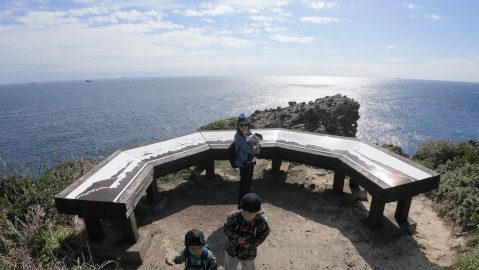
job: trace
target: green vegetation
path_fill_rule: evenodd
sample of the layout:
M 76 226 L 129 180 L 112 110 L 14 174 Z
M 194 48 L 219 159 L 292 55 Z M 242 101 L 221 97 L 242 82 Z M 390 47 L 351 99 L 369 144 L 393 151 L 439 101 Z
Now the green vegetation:
M 71 216 L 58 214 L 54 205 L 53 197 L 82 175 L 92 169 L 96 162 L 81 159 L 73 161 L 65 161 L 51 169 L 47 169 L 37 177 L 32 177 L 27 171 L 7 172 L 0 171 L 0 251 L 0 270 L 9 269 L 98 269 L 119 267 L 117 262 L 107 261 L 102 264 L 93 261 L 89 253 L 83 247 L 82 229 Z M 460 257 L 453 268 L 462 270 L 479 268 L 479 141 L 465 141 L 456 143 L 449 140 L 426 141 L 411 159 L 442 174 L 439 188 L 428 195 L 435 201 L 438 213 L 462 229 L 469 236 L 464 252 L 468 256 Z M 235 117 L 214 122 L 200 128 L 202 130 L 235 129 Z M 181 178 L 187 180 L 192 178 L 191 170 L 187 169 L 161 178 L 164 180 Z M 217 165 L 228 161 L 216 161 Z M 399 154 L 396 148 L 390 148 Z
M 101 265 L 94 264 L 88 252 L 82 249 L 83 241 L 81 234 L 81 228 L 74 223 L 73 217 L 59 214 L 54 206 L 54 196 L 94 166 L 94 162 L 80 159 L 75 161 L 66 161 L 59 164 L 54 168 L 45 170 L 40 176 L 34 178 L 25 170 L 13 172 L 0 172 L 0 191 L 2 195 L 0 201 L 0 269 L 82 269 L 100 269 L 114 266 L 115 262 L 106 262 Z
M 471 231 L 476 230 L 479 223 L 479 142 L 475 141 L 466 141 L 455 143 L 449 140 L 440 140 L 438 141 L 428 141 L 424 143 L 413 157 L 414 160 L 436 171 L 441 174 L 441 182 L 439 188 L 432 194 L 432 198 L 436 201 L 439 214 L 452 220 L 465 231 Z
M 203 126 L 198 129 L 199 131 L 212 130 L 217 130 L 232 129 L 236 129 L 236 125 L 237 119 L 236 117 L 232 117 L 232 118 L 223 119 L 215 121 L 214 121 Z
M 470 256 L 460 257 L 455 265 L 456 270 L 457 269 L 464 270 L 475 270 L 479 269 L 479 254 L 477 251 Z
M 464 232 L 471 235 L 468 240 L 466 253 L 470 256 L 461 257 L 456 264 L 454 268 L 463 270 L 470 269 L 479 269 L 479 162 L 479 141 L 466 141 L 455 143 L 450 140 L 441 140 L 433 141 L 431 140 L 424 143 L 412 158 L 427 167 L 436 171 L 441 174 L 441 180 L 439 188 L 430 194 L 432 198 L 436 203 L 436 208 L 438 213 L 442 216 L 453 221 L 455 225 L 460 227 Z
M 190 180 L 194 178 L 194 174 L 192 173 L 191 169 L 187 168 L 188 169 L 185 169 L 160 177 L 157 179 L 158 183 L 162 182 L 166 182 L 178 179 L 185 180 Z

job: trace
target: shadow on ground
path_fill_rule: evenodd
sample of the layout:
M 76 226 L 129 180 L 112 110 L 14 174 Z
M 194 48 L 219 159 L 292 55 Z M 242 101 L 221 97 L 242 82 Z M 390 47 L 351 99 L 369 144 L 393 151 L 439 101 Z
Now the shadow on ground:
M 406 269 L 446 269 L 430 261 L 423 253 L 418 243 L 412 236 L 404 235 L 381 244 L 373 243 L 358 229 L 359 220 L 367 216 L 368 210 L 360 203 L 351 199 L 349 194 L 338 196 L 334 195 L 328 190 L 322 192 L 312 191 L 300 185 L 285 183 L 286 176 L 272 177 L 266 170 L 262 179 L 254 181 L 251 190 L 261 196 L 263 203 L 296 215 L 297 225 L 283 226 L 280 215 L 269 220 L 272 230 L 272 234 L 277 234 L 279 245 L 288 245 L 288 243 L 281 243 L 281 234 L 301 228 L 300 224 L 306 222 L 313 222 L 326 226 L 339 233 L 344 242 L 335 243 L 327 242 L 337 238 L 324 239 L 317 245 L 323 249 L 333 248 L 337 245 L 352 245 L 364 262 L 347 261 L 351 258 L 349 250 L 340 258 L 328 258 L 317 254 L 311 253 L 307 250 L 298 250 L 297 252 L 307 253 L 306 258 L 311 257 L 311 263 L 302 265 L 306 269 L 323 269 L 322 264 L 326 261 L 336 269 L 343 267 L 347 269 L 405 269 L 403 260 L 413 254 L 414 258 Z M 203 176 L 183 184 L 169 191 L 161 192 L 161 196 L 169 197 L 167 208 L 157 213 L 137 214 L 139 227 L 148 227 L 182 211 L 194 205 L 209 206 L 235 205 L 239 183 L 225 180 L 217 175 L 212 179 L 207 179 Z M 224 259 L 224 252 L 223 245 L 224 237 L 221 224 L 211 230 L 207 238 L 207 242 L 218 260 L 218 265 L 223 265 Z M 305 239 L 314 239 L 314 232 L 307 229 L 303 232 Z M 284 265 L 280 269 L 300 269 L 290 265 Z M 125 269 L 136 269 L 140 266 L 129 265 Z M 269 243 L 265 247 L 277 248 L 274 243 Z M 183 232 L 178 232 L 177 238 L 181 239 Z M 341 264 L 337 265 L 333 262 L 341 259 Z M 209 213 L 197 213 L 208 217 Z M 263 269 L 262 265 L 257 265 L 257 269 Z M 287 251 L 286 256 L 293 255 Z M 382 253 L 386 249 L 390 252 Z M 275 237 L 270 237 L 266 242 Z M 268 216 L 268 208 L 265 212 Z M 396 244 L 402 241 L 402 245 Z M 314 256 L 321 259 L 316 260 Z M 273 228 L 277 228 L 275 233 Z M 264 268 L 269 268 L 263 264 Z

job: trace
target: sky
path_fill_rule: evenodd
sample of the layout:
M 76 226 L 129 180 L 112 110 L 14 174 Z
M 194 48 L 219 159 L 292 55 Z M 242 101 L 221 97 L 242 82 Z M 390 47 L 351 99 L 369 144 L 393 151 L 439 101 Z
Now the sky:
M 87 0 L 58 0 L 16 1 L 0 0 L 0 84 L 40 81 L 75 80 L 130 77 L 199 76 L 259 76 L 276 75 L 349 76 L 383 78 L 401 78 L 470 81 L 479 82 L 479 0 L 463 0 L 396 1 L 388 0 L 327 1 L 307 0 L 246 0 L 186 1 L 152 0 L 107 1 Z

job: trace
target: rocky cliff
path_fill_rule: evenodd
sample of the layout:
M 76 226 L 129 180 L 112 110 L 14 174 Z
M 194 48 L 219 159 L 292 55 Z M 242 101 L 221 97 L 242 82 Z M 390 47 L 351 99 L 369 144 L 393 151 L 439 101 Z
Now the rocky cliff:
M 278 107 L 275 109 L 267 109 L 263 111 L 256 110 L 250 117 L 253 128 L 283 128 L 292 129 L 343 136 L 355 137 L 357 130 L 357 121 L 359 118 L 359 103 L 350 98 L 338 94 L 333 96 L 327 96 L 314 101 L 298 103 L 291 101 L 287 107 Z

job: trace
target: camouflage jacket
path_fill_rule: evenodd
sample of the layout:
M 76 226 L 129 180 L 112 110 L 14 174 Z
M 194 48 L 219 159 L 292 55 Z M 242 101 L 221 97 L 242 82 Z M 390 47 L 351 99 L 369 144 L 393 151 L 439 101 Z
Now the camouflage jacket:
M 217 263 L 216 259 L 211 251 L 208 251 L 207 263 L 208 267 L 207 269 L 206 268 L 202 266 L 201 257 L 200 255 L 196 256 L 192 254 L 190 254 L 189 258 L 191 262 L 191 267 L 185 268 L 186 270 L 190 270 L 194 269 L 199 270 L 215 270 L 217 269 Z M 180 253 L 179 255 L 172 257 L 172 259 L 175 263 L 176 264 L 180 264 L 185 263 L 184 252 L 185 254 L 185 249 L 183 249 Z
M 252 260 L 256 258 L 257 252 L 257 247 L 262 244 L 270 232 L 268 224 L 263 215 L 258 215 L 250 222 L 245 221 L 240 210 L 239 210 L 228 216 L 223 228 L 225 236 L 225 249 L 228 254 L 233 257 L 236 257 L 241 260 Z M 239 244 L 238 240 L 239 237 L 246 237 L 249 248 Z

